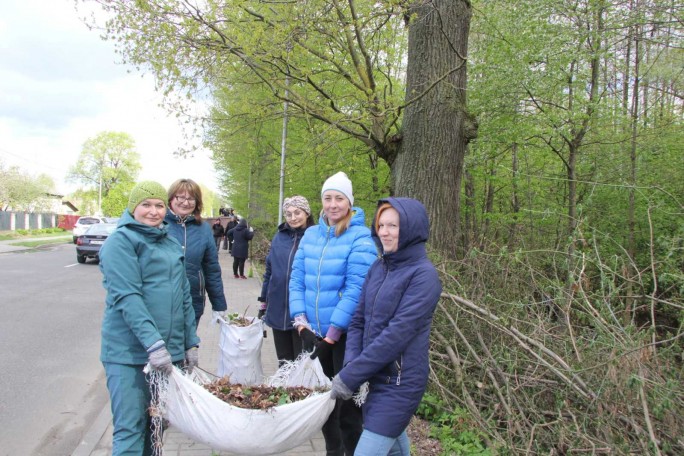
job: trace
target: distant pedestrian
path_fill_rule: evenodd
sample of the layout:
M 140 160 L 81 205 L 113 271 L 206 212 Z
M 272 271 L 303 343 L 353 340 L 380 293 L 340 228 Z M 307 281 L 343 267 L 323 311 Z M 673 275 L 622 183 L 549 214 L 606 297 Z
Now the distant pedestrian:
M 253 228 L 249 227 L 246 219 L 242 218 L 238 223 L 236 227 L 229 230 L 226 235 L 233 243 L 231 255 L 234 257 L 233 266 L 234 278 L 246 279 L 247 278 L 244 274 L 245 263 L 249 252 L 249 246 L 248 242 L 253 238 L 254 234 Z
M 229 251 L 229 253 L 232 253 L 232 249 L 233 241 L 232 237 L 227 236 L 228 231 L 236 227 L 238 223 L 236 216 L 230 214 L 232 208 L 229 212 L 227 225 L 225 229 L 226 237 L 225 235 L 223 249 Z
M 308 227 L 315 225 L 308 202 L 303 196 L 293 196 L 284 200 L 283 209 L 285 221 L 278 226 L 278 230 L 272 240 L 270 249 L 266 258 L 265 271 L 263 277 L 261 296 L 257 299 L 262 303 L 258 316 L 272 329 L 277 358 L 281 365 L 286 361 L 294 361 L 302 350 L 302 343 L 298 333 L 293 327 L 289 309 L 289 283 L 293 260 L 301 239 Z
M 215 241 L 210 226 L 202 218 L 203 202 L 201 188 L 197 183 L 190 179 L 180 179 L 171 184 L 167 193 L 169 205 L 165 220 L 168 224 L 169 233 L 179 241 L 184 250 L 187 275 L 190 284 L 197 325 L 204 311 L 207 294 L 211 303 L 214 317 L 223 316 L 227 308 L 217 251 Z
M 181 247 L 173 237 L 169 236 L 164 218 L 166 214 L 167 192 L 159 183 L 145 180 L 137 184 L 131 192 L 127 208 L 118 223 L 117 229 L 110 235 L 100 252 L 100 268 L 103 274 L 103 285 L 107 293 L 102 327 L 100 359 L 105 369 L 113 419 L 113 455 L 153 455 L 151 419 L 148 411 L 151 399 L 150 390 L 143 368 L 148 361 L 152 368 L 167 373 L 171 371 L 173 363 L 184 361 L 190 370 L 197 365 L 199 339 L 196 334 L 195 315 Z
M 212 231 L 216 245 L 217 250 L 221 247 L 221 242 L 223 239 L 225 234 L 225 230 L 221 222 L 221 218 L 217 218 L 214 222 L 212 226 Z

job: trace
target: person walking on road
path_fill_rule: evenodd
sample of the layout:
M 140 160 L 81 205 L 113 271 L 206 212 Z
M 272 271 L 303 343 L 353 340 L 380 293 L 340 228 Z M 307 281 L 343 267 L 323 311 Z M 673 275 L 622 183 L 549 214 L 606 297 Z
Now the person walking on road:
M 312 358 L 318 357 L 325 373 L 331 378 L 342 370 L 348 326 L 355 311 L 367 271 L 377 257 L 377 251 L 369 230 L 364 223 L 364 213 L 362 209 L 353 205 L 352 183 L 344 172 L 340 172 L 326 179 L 321 192 L 323 211 L 317 225 L 306 230 L 294 259 L 289 287 L 290 297 L 290 315 L 301 338 L 304 350 L 313 351 Z M 361 410 L 350 400 L 339 401 L 323 428 L 327 454 L 333 456 L 353 455 L 362 430 Z
M 303 196 L 293 196 L 284 200 L 283 205 L 283 210 L 285 221 L 278 226 L 278 230 L 272 240 L 270 249 L 265 262 L 265 271 L 263 276 L 261 296 L 257 299 L 262 303 L 257 317 L 264 319 L 265 324 L 272 328 L 274 343 L 278 360 L 280 366 L 286 361 L 294 361 L 302 350 L 301 339 L 293 327 L 289 307 L 289 292 L 288 288 L 293 260 L 301 239 L 306 229 L 314 224 L 309 203 Z
M 245 263 L 249 252 L 249 246 L 248 242 L 253 238 L 254 234 L 253 228 L 249 227 L 246 219 L 242 217 L 235 228 L 231 229 L 226 233 L 226 237 L 233 243 L 231 253 L 234 259 L 233 264 L 233 268 L 234 278 L 248 279 L 244 274 Z
M 421 202 L 408 198 L 387 198 L 380 201 L 372 227 L 372 234 L 383 253 L 368 271 L 358 306 L 349 326 L 344 363 L 344 367 L 333 380 L 331 397 L 343 400 L 348 399 L 364 382 L 369 382 L 369 392 L 363 405 L 364 429 L 356 449 L 355 456 L 410 456 L 410 447 L 406 429 L 423 396 L 429 376 L 429 337 L 432 319 L 442 288 L 437 271 L 426 255 L 425 245 L 429 234 L 428 214 Z
M 181 244 L 185 257 L 185 263 L 188 279 L 190 283 L 197 326 L 204 311 L 207 294 L 211 303 L 214 317 L 224 317 L 227 307 L 217 250 L 211 228 L 202 218 L 203 202 L 201 189 L 197 183 L 190 179 L 180 179 L 172 183 L 167 192 L 169 207 L 165 219 L 168 224 L 168 231 Z
M 149 455 L 153 453 L 151 418 L 148 412 L 150 401 L 150 388 L 142 369 L 147 362 L 154 369 L 167 373 L 171 371 L 173 363 L 185 362 L 189 370 L 197 366 L 199 338 L 196 333 L 195 315 L 181 247 L 173 237 L 169 236 L 165 222 L 167 191 L 157 182 L 142 181 L 131 190 L 128 206 L 121 218 L 116 229 L 102 246 L 99 266 L 103 274 L 103 285 L 107 293 L 102 327 L 100 360 L 104 365 L 113 418 L 113 455 Z

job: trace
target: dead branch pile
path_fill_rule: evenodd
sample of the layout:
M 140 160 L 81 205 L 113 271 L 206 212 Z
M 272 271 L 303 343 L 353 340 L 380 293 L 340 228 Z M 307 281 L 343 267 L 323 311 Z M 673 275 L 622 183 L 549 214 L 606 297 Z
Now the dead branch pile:
M 203 385 L 206 390 L 223 401 L 233 406 L 248 409 L 263 410 L 267 410 L 273 407 L 295 402 L 302 400 L 310 396 L 315 390 L 304 387 L 272 387 L 264 385 L 246 386 L 239 384 L 231 384 L 229 377 L 223 377 L 215 380 L 210 383 Z
M 466 410 L 470 420 L 454 433 L 473 428 L 479 430 L 489 447 L 516 454 L 565 454 L 569 452 L 600 454 L 684 454 L 684 386 L 681 381 L 682 365 L 682 328 L 673 327 L 668 333 L 663 330 L 656 341 L 652 331 L 636 327 L 631 320 L 616 312 L 621 300 L 605 292 L 590 294 L 586 282 L 567 289 L 567 295 L 538 303 L 510 302 L 492 298 L 495 292 L 482 287 L 478 302 L 464 298 L 451 291 L 459 288 L 457 279 L 443 271 L 445 290 L 436 313 L 431 334 L 431 376 L 430 391 L 438 395 L 454 414 Z M 512 287 L 504 278 L 501 287 Z M 679 305 L 661 300 L 659 304 Z M 497 280 L 489 277 L 489 287 Z

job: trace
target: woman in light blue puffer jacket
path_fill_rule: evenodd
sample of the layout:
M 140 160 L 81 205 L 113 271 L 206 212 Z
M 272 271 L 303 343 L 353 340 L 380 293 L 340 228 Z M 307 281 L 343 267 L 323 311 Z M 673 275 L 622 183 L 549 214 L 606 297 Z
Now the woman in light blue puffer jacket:
M 326 180 L 321 191 L 323 211 L 318 224 L 305 232 L 294 259 L 289 287 L 290 297 L 290 313 L 305 350 L 313 351 L 312 358 L 318 357 L 325 373 L 331 378 L 341 370 L 345 352 L 346 332 L 356 308 L 367 271 L 377 257 L 377 251 L 369 230 L 364 223 L 364 212 L 360 207 L 353 207 L 352 183 L 344 173 L 340 172 Z M 362 420 L 360 409 L 350 400 L 340 401 L 322 429 L 328 455 L 352 455 L 362 431 Z

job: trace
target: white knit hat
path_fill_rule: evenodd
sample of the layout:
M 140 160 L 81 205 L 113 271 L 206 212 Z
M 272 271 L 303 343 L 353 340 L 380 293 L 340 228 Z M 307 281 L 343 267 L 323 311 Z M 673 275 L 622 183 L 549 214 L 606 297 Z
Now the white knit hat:
M 327 179 L 323 185 L 321 193 L 321 198 L 325 192 L 329 190 L 334 190 L 343 193 L 349 200 L 351 205 L 355 204 L 354 203 L 354 198 L 352 188 L 352 183 L 344 172 L 338 172 L 332 176 Z

